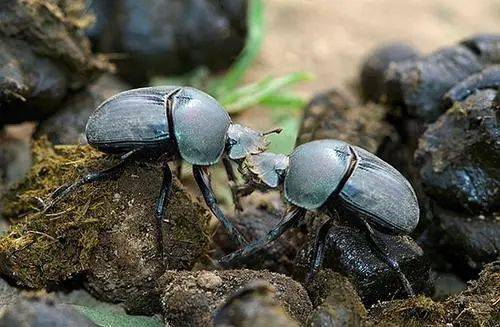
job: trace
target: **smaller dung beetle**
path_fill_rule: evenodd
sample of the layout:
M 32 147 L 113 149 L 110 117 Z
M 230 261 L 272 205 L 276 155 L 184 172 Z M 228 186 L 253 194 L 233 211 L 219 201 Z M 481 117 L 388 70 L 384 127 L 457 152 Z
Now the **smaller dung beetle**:
M 242 172 L 249 182 L 236 191 L 241 195 L 249 194 L 253 189 L 267 189 L 281 187 L 286 200 L 291 204 L 280 223 L 264 237 L 222 258 L 220 262 L 224 267 L 253 253 L 279 237 L 287 230 L 295 226 L 305 215 L 307 211 L 323 211 L 331 217 L 318 230 L 308 279 L 317 272 L 321 265 L 327 235 L 338 210 L 353 224 L 365 230 L 372 245 L 391 268 L 398 273 L 408 294 L 413 295 L 411 286 L 399 267 L 398 263 L 388 255 L 377 239 L 376 231 L 391 235 L 408 234 L 418 225 L 419 215 L 419 206 L 414 190 L 406 179 L 394 168 L 371 153 L 359 147 L 350 145 L 342 141 L 325 139 L 306 143 L 299 146 L 288 156 L 266 152 L 248 156 L 241 165 Z
M 173 177 L 167 162 L 174 161 L 180 162 L 185 161 L 193 166 L 193 175 L 203 195 L 205 202 L 233 239 L 241 245 L 247 244 L 245 238 L 224 215 L 218 206 L 210 184 L 208 173 L 208 167 L 222 160 L 230 180 L 234 179 L 234 173 L 231 161 L 240 162 L 248 155 L 257 154 L 265 150 L 268 145 L 265 135 L 281 131 L 275 130 L 263 133 L 232 123 L 228 114 L 216 100 L 204 92 L 191 87 L 162 86 L 134 89 L 120 93 L 103 102 L 90 116 L 86 128 L 86 135 L 89 145 L 105 153 L 120 156 L 119 164 L 99 172 L 89 174 L 70 185 L 61 188 L 54 193 L 50 202 L 45 206 L 44 211 L 84 184 L 117 178 L 123 171 L 125 166 L 134 161 L 161 161 L 163 165 L 163 180 L 156 206 L 157 235 L 161 252 L 162 250 L 162 223 Z

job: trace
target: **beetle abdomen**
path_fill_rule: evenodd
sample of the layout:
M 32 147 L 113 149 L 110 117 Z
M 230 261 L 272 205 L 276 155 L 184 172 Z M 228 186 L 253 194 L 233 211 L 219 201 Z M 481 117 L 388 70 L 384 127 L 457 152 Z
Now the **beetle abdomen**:
M 166 142 L 169 138 L 165 98 L 169 91 L 173 90 L 178 87 L 170 86 L 165 87 L 150 87 L 131 90 L 120 93 L 102 103 L 92 114 L 89 118 L 86 128 L 86 132 L 87 140 L 89 144 L 106 152 L 121 152 L 130 150 L 140 146 L 151 147 L 157 146 Z
M 290 156 L 289 168 L 285 178 L 284 189 L 285 198 L 290 202 L 300 207 L 310 210 L 318 209 L 325 203 L 333 192 L 337 190 L 342 180 L 348 171 L 350 162 L 352 156 L 347 143 L 337 140 L 319 140 L 306 143 L 296 148 Z
M 355 169 L 340 193 L 340 197 L 347 208 L 352 212 L 366 217 L 369 223 L 387 232 L 391 232 L 397 234 L 409 234 L 416 226 L 419 219 L 419 209 L 417 199 L 413 189 L 407 180 L 394 168 L 371 153 L 361 148 L 353 146 L 358 156 L 358 162 Z

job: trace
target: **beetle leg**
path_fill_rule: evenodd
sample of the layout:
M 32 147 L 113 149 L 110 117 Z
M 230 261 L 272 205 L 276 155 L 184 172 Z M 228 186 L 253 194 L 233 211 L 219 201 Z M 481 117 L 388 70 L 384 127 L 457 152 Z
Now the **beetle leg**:
M 163 179 L 161 187 L 159 196 L 157 200 L 155 213 L 156 223 L 157 240 L 160 253 L 163 255 L 163 234 L 162 230 L 163 224 L 163 220 L 165 216 L 165 211 L 168 200 L 170 195 L 172 182 L 172 174 L 167 162 L 163 163 Z
M 86 175 L 79 180 L 63 188 L 59 188 L 53 193 L 51 201 L 43 208 L 42 212 L 45 212 L 57 203 L 82 186 L 89 183 L 104 181 L 116 178 L 120 176 L 124 168 L 129 161 L 139 150 L 135 150 L 128 153 L 122 156 L 120 161 L 116 165 L 98 172 L 90 173 Z
M 262 238 L 257 240 L 241 249 L 227 255 L 220 259 L 219 262 L 221 265 L 227 267 L 233 262 L 253 254 L 257 251 L 264 247 L 268 244 L 272 242 L 281 236 L 284 232 L 293 227 L 305 216 L 306 210 L 300 207 L 292 206 L 287 212 L 278 225 L 270 231 Z
M 325 247 L 326 243 L 326 238 L 330 229 L 333 225 L 333 218 L 330 218 L 324 222 L 319 228 L 315 237 L 315 241 L 312 259 L 309 270 L 306 277 L 306 281 L 310 281 L 319 270 L 321 266 L 323 260 Z
M 237 228 L 227 219 L 219 207 L 210 184 L 210 181 L 204 166 L 193 165 L 193 174 L 196 181 L 207 205 L 215 216 L 222 224 L 229 234 L 231 238 L 237 242 L 241 246 L 247 245 L 247 241 Z
M 222 160 L 229 182 L 233 200 L 233 202 L 237 211 L 242 211 L 242 207 L 237 192 L 238 185 L 237 184 L 237 178 L 232 165 L 228 158 L 223 156 Z
M 404 274 L 401 270 L 397 261 L 392 258 L 379 242 L 375 233 L 371 226 L 363 219 L 361 219 L 365 227 L 370 241 L 374 247 L 381 258 L 385 261 L 388 266 L 396 272 L 399 276 L 407 293 L 410 297 L 414 297 L 415 295 L 413 291 L 412 287 L 410 283 Z

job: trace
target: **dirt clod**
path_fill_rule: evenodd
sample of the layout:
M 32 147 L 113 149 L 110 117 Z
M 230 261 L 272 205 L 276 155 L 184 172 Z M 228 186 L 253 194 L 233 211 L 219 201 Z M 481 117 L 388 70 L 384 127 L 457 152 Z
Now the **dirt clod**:
M 154 208 L 161 181 L 161 167 L 138 163 L 127 168 L 118 180 L 85 186 L 59 203 L 46 214 L 39 212 L 39 201 L 48 199 L 50 194 L 60 186 L 73 181 L 91 171 L 95 171 L 111 165 L 113 161 L 88 146 L 53 146 L 42 139 L 34 144 L 34 164 L 26 179 L 8 192 L 4 215 L 14 223 L 0 239 L 0 271 L 20 285 L 32 288 L 55 286 L 76 277 L 83 277 L 88 281 L 87 288 L 99 298 L 113 302 L 124 302 L 129 311 L 136 313 L 148 313 L 158 309 L 155 282 L 165 269 L 190 269 L 205 252 L 208 245 L 207 226 L 210 215 L 175 179 L 163 229 L 164 239 L 164 255 L 162 260 L 156 239 Z M 120 194 L 120 201 L 113 201 L 115 194 Z
M 270 283 L 276 290 L 276 297 L 287 313 L 292 317 L 300 322 L 304 323 L 312 307 L 307 294 L 300 284 L 285 276 L 265 271 L 238 270 L 216 271 L 211 272 L 201 271 L 196 272 L 184 271 L 174 271 L 170 270 L 163 275 L 159 282 L 163 312 L 167 322 L 175 326 L 212 325 L 215 310 L 226 301 L 235 292 L 239 290 L 250 282 L 256 280 L 264 280 Z M 222 282 L 209 289 L 198 284 L 201 275 L 205 279 L 208 272 L 213 280 L 218 276 Z
M 486 266 L 479 276 L 478 280 L 471 282 L 468 288 L 460 293 L 453 296 L 442 302 L 436 302 L 429 298 L 421 296 L 411 299 L 387 302 L 382 303 L 375 306 L 370 310 L 371 322 L 373 326 L 387 325 L 408 326 L 443 326 L 447 325 L 460 326 L 497 326 L 500 319 L 500 309 L 499 305 L 500 293 L 500 271 L 498 262 Z
M 500 109 L 495 101 L 497 94 L 495 90 L 478 91 L 464 101 L 456 103 L 434 123 L 430 125 L 420 139 L 418 149 L 415 155 L 420 168 L 420 175 L 426 191 L 429 195 L 441 205 L 451 208 L 478 211 L 493 211 L 500 208 L 500 126 L 498 120 Z
M 407 296 L 402 283 L 397 273 L 393 270 L 383 261 L 379 257 L 369 241 L 365 233 L 357 228 L 349 225 L 337 224 L 329 230 L 326 243 L 322 268 L 338 272 L 348 277 L 357 290 L 365 305 L 370 305 L 378 301 Z M 415 293 L 428 292 L 432 287 L 431 273 L 429 263 L 422 250 L 409 236 L 395 236 L 385 235 L 380 233 L 379 237 L 390 256 L 396 260 L 412 286 Z M 296 265 L 295 276 L 302 281 L 309 268 L 315 239 L 313 234 L 301 250 L 296 259 Z
M 374 104 L 360 105 L 353 105 L 351 100 L 334 89 L 317 95 L 312 99 L 304 110 L 304 114 L 296 144 L 298 145 L 315 140 L 326 139 L 338 139 L 361 147 L 371 152 L 376 153 L 387 138 L 394 136 L 394 130 L 385 120 L 386 110 L 384 107 Z
M 385 75 L 387 70 L 391 64 L 408 60 L 416 59 L 420 54 L 412 47 L 404 43 L 390 43 L 376 48 L 366 58 L 362 66 L 360 74 L 360 84 L 362 96 L 364 101 L 372 101 L 376 103 L 384 103 L 387 92 L 385 88 Z
M 263 281 L 254 281 L 244 287 L 229 297 L 226 301 L 217 311 L 214 320 L 214 326 L 219 327 L 240 327 L 263 326 L 292 327 L 298 327 L 299 325 L 296 321 L 290 318 L 276 298 L 276 292 L 270 283 Z
M 92 22 L 92 17 L 86 12 L 86 1 L 82 0 L 73 1 L 41 0 L 26 1 L 22 0 L 4 0 L 0 9 L 0 67 L 0 100 L 1 106 L 0 125 L 40 119 L 54 111 L 69 91 L 81 88 L 100 73 L 111 68 L 104 58 L 91 53 L 89 40 L 83 35 L 83 29 Z
M 309 317 L 306 325 L 310 326 L 358 326 L 362 324 L 366 318 L 367 312 L 354 288 L 347 278 L 328 269 L 324 269 L 319 272 L 307 286 L 307 290 L 316 309 Z

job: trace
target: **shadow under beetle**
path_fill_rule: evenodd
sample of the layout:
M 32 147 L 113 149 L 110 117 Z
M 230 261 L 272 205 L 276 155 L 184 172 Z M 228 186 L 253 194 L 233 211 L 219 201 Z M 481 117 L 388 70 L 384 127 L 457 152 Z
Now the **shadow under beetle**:
M 234 180 L 234 173 L 230 159 L 236 162 L 251 154 L 256 154 L 265 150 L 268 144 L 264 135 L 280 130 L 263 133 L 232 123 L 228 114 L 217 101 L 206 93 L 190 87 L 162 86 L 134 89 L 120 93 L 103 102 L 90 116 L 86 128 L 86 135 L 89 145 L 105 153 L 119 156 L 120 160 L 116 165 L 105 170 L 89 174 L 72 184 L 62 187 L 53 194 L 51 201 L 44 207 L 45 211 L 66 196 L 83 185 L 89 183 L 114 179 L 120 176 L 127 164 L 136 161 L 163 161 L 163 179 L 155 211 L 157 226 L 158 245 L 162 252 L 162 223 L 171 188 L 172 174 L 167 162 L 174 161 L 181 162 L 183 160 L 192 165 L 194 177 L 209 208 L 235 241 L 242 245 L 248 243 L 238 230 L 224 215 L 218 206 L 208 177 L 208 167 L 222 160 L 230 180 Z
M 252 254 L 278 238 L 287 230 L 295 226 L 305 215 L 307 211 L 316 210 L 325 212 L 330 218 L 318 229 L 308 279 L 319 270 L 323 257 L 327 235 L 338 209 L 353 224 L 363 228 L 376 252 L 399 275 L 408 294 L 413 295 L 411 286 L 395 260 L 391 258 L 377 236 L 377 232 L 394 235 L 411 233 L 419 222 L 419 206 L 414 190 L 406 179 L 394 168 L 373 154 L 363 149 L 338 140 L 319 140 L 300 145 L 288 156 L 266 152 L 248 156 L 242 164 L 242 172 L 248 180 L 247 184 L 240 187 L 237 191 L 240 195 L 250 194 L 256 188 L 265 189 L 281 187 L 285 198 L 291 204 L 281 222 L 264 237 L 222 258 L 220 262 L 223 266 L 227 266 Z

